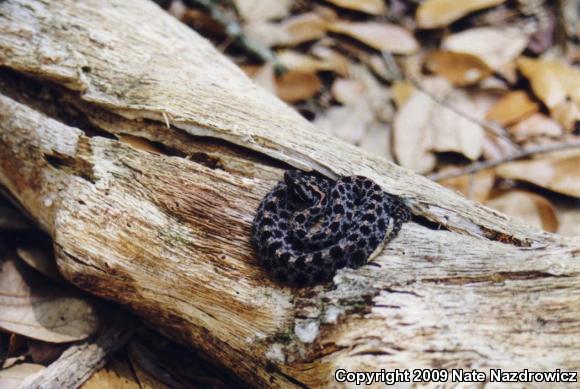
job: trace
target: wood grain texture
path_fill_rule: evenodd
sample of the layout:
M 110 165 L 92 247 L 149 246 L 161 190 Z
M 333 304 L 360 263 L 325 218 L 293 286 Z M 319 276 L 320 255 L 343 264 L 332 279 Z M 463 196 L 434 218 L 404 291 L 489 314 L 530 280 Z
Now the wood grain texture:
M 11 71 L 0 73 L 0 182 L 7 193 L 53 237 L 58 265 L 65 278 L 90 293 L 124 304 L 168 336 L 198 349 L 257 387 L 322 386 L 334 385 L 335 369 L 373 370 L 415 367 L 537 369 L 580 369 L 580 241 L 538 231 L 466 199 L 426 179 L 337 140 L 320 134 L 294 111 L 258 87 L 202 38 L 148 1 L 60 1 L 7 0 L 0 3 L 0 63 Z M 257 205 L 289 165 L 334 177 L 341 174 L 369 176 L 389 192 L 407 198 L 416 216 L 416 223 L 406 223 L 398 237 L 367 267 L 341 270 L 330 285 L 304 289 L 281 288 L 258 265 L 249 243 L 250 226 Z M 116 137 L 130 135 L 149 140 L 158 153 L 147 152 Z M 52 92 L 50 99 L 26 92 L 38 84 Z

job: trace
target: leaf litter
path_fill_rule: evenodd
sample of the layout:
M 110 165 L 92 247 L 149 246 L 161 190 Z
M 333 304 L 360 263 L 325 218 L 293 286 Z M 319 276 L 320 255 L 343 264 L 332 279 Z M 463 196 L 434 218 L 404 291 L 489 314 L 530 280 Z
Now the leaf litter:
M 580 156 L 575 148 L 580 149 L 580 53 L 574 42 L 578 42 L 577 13 L 567 2 L 545 2 L 530 11 L 524 3 L 501 0 L 427 0 L 420 2 L 397 0 L 340 0 L 296 1 L 238 0 L 219 2 L 170 0 L 163 3 L 168 12 L 199 32 L 215 44 L 259 84 L 293 106 L 315 124 L 316 128 L 424 175 L 437 178 L 442 185 L 546 231 L 580 235 Z M 89 337 L 96 332 L 99 318 L 93 306 L 81 295 L 62 285 L 50 250 L 33 244 L 22 244 L 2 250 L 0 281 L 0 327 L 3 331 L 0 343 L 8 339 L 12 347 L 0 349 L 5 369 L 0 371 L 0 387 L 17 387 L 24 379 L 49 365 L 69 342 Z M 85 387 L 163 385 L 166 372 L 151 368 L 152 363 L 162 365 L 160 354 L 146 352 L 141 346 L 133 344 L 89 380 Z M 35 228 L 17 211 L 5 203 L 0 204 L 0 232 L 22 235 Z M 217 375 L 203 370 L 192 380 L 181 382 L 224 385 Z M 131 138 L 124 141 L 140 148 Z

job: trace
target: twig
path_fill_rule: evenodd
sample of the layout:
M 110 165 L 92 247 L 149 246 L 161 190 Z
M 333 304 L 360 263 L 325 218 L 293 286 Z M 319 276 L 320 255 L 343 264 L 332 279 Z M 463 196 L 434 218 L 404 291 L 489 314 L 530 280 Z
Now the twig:
M 275 54 L 268 48 L 250 38 L 243 33 L 243 30 L 239 23 L 231 16 L 220 10 L 215 0 L 184 0 L 185 4 L 192 7 L 197 6 L 201 7 L 209 12 L 211 18 L 223 26 L 228 37 L 235 42 L 242 48 L 262 61 L 269 63 L 278 64 Z
M 438 181 L 475 173 L 482 170 L 500 165 L 509 162 L 534 155 L 575 148 L 580 148 L 580 141 L 573 141 L 571 142 L 566 142 L 529 147 L 507 156 L 493 160 L 477 162 L 473 163 L 462 168 L 449 171 L 432 174 L 428 176 L 431 180 Z
M 93 375 L 92 374 L 104 366 L 108 358 L 127 343 L 133 333 L 128 324 L 122 320 L 118 319 L 113 323 L 106 327 L 98 337 L 92 341 L 74 345 L 68 349 L 54 362 L 37 374 L 25 380 L 20 388 L 24 389 L 43 388 L 43 389 L 72 388 L 78 387 Z

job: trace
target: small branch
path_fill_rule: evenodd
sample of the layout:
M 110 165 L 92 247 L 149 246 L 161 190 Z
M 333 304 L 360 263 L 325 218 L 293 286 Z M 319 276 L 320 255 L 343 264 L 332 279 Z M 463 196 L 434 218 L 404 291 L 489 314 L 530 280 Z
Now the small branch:
M 45 369 L 24 381 L 21 387 L 23 389 L 44 388 L 42 389 L 73 388 L 78 387 L 94 374 L 93 373 L 105 366 L 108 358 L 125 345 L 132 336 L 133 332 L 124 321 L 119 320 L 106 328 L 92 341 L 74 345 L 69 348 L 54 362 Z
M 502 164 L 534 155 L 569 149 L 578 148 L 580 147 L 580 141 L 572 141 L 546 145 L 542 145 L 531 147 L 521 150 L 516 153 L 500 158 L 493 160 L 477 162 L 468 165 L 463 168 L 449 171 L 432 174 L 428 176 L 431 180 L 438 181 L 454 178 L 465 175 L 472 174 L 485 169 L 495 167 Z
M 229 38 L 249 53 L 255 56 L 263 62 L 277 64 L 277 60 L 275 54 L 268 48 L 245 35 L 242 28 L 235 18 L 220 9 L 214 0 L 184 0 L 184 3 L 189 6 L 196 6 L 201 7 L 209 12 L 211 18 L 215 21 L 223 26 L 226 34 Z

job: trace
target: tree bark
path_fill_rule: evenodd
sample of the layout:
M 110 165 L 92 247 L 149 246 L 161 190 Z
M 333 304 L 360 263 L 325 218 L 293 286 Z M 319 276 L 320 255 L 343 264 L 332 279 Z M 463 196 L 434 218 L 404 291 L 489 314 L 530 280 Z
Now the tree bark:
M 0 4 L 0 106 L 0 179 L 4 192 L 52 236 L 59 269 L 67 280 L 95 295 L 124 304 L 167 336 L 196 348 L 255 386 L 271 387 L 336 385 L 334 370 L 367 371 L 420 368 L 580 370 L 580 241 L 537 231 L 384 160 L 322 134 L 290 108 L 251 82 L 237 67 L 215 50 L 207 41 L 147 0 L 63 1 L 4 0 Z M 415 217 L 372 263 L 360 269 L 340 271 L 329 285 L 298 289 L 278 285 L 259 267 L 248 238 L 256 206 L 289 166 L 317 171 L 330 177 L 355 174 L 367 176 L 410 203 Z

